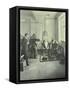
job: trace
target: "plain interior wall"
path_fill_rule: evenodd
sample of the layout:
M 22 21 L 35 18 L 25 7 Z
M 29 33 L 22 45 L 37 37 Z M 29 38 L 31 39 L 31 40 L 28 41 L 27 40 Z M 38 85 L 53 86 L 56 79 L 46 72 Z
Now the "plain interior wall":
M 56 39 L 55 36 L 55 30 L 56 32 L 55 23 L 55 19 L 46 19 L 45 24 L 45 26 L 43 25 L 44 23 L 43 24 L 44 20 L 43 21 L 42 23 L 37 22 L 39 23 L 33 22 L 29 22 L 27 19 L 27 22 L 23 22 L 23 20 L 20 25 L 20 29 L 21 31 L 20 32 L 23 37 L 25 33 L 31 33 L 31 36 L 34 32 L 36 34 L 37 38 L 41 39 L 42 41 L 42 34 L 45 30 L 47 34 L 45 39 L 49 41 L 53 40 L 51 39 Z
M 50 41 L 53 39 L 56 40 L 55 35 L 56 28 L 55 27 L 55 18 L 51 18 L 53 19 L 49 18 L 49 20 L 47 17 L 46 21 L 46 25 L 45 26 L 47 33 L 47 40 Z
M 61 41 L 65 41 L 65 13 L 62 13 L 58 18 L 58 33 L 59 43 Z
M 54 18 L 50 19 L 52 18 L 46 18 L 46 20 L 44 16 L 39 17 L 41 16 L 36 16 L 36 20 L 33 20 L 31 15 L 31 17 L 29 16 L 24 16 L 24 18 L 21 17 L 20 22 L 20 32 L 21 36 L 24 36 L 25 33 L 29 33 L 31 36 L 34 32 L 36 34 L 37 38 L 39 38 L 41 41 L 44 37 L 45 39 L 45 40 L 50 41 L 52 39 L 56 39 L 55 36 L 55 30 L 56 32 L 55 23 L 55 19 Z M 46 31 L 47 35 L 46 33 L 46 38 L 45 35 L 43 38 L 42 36 L 44 31 Z M 21 14 L 21 16 L 22 16 L 22 15 Z
M 46 18 L 46 16 L 40 15 L 42 16 L 38 15 L 38 16 L 34 13 L 36 12 L 28 12 L 27 14 L 27 11 L 25 16 L 25 13 L 20 13 L 20 31 L 21 37 L 23 37 L 25 33 L 29 33 L 30 37 L 33 33 L 35 33 L 37 38 L 41 40 L 44 39 L 47 41 L 51 41 L 53 39 L 58 41 L 62 41 L 60 40 L 65 41 L 65 14 L 63 13 L 59 16 L 56 18 L 50 18 L 52 17 Z M 45 35 L 42 34 L 45 32 Z

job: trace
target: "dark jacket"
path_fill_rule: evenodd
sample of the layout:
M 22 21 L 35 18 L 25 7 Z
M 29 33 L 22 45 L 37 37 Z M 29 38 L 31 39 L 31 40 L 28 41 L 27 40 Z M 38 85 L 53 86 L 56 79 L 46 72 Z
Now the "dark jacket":
M 21 54 L 23 55 L 24 53 L 24 57 L 27 58 L 28 56 L 28 46 L 27 42 L 28 42 L 26 38 L 24 37 L 23 36 L 22 43 L 22 50 Z

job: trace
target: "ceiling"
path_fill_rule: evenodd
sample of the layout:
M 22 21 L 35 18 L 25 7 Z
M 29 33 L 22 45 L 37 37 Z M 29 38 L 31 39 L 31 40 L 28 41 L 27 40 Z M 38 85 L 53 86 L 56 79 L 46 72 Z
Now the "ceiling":
M 31 11 L 27 10 L 21 10 L 20 12 L 21 20 L 25 18 L 26 17 L 30 17 L 37 20 L 39 18 L 45 17 L 48 18 L 57 18 L 57 15 L 58 17 L 61 13 L 60 12 L 56 12 L 44 11 L 37 11 L 29 10 Z
M 44 16 L 50 18 L 55 18 L 55 17 L 58 12 L 53 12 L 45 11 L 47 12 L 43 11 L 33 11 L 34 16 Z

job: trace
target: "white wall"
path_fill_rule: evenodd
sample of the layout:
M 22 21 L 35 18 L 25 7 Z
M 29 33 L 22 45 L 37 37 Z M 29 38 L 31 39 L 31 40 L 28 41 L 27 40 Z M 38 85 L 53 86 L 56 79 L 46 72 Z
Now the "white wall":
M 55 34 L 57 33 L 54 33 L 58 31 L 57 30 L 55 26 L 56 26 L 56 19 L 54 18 L 45 18 L 43 15 L 42 17 L 38 16 L 40 17 L 36 16 L 38 18 L 36 22 L 36 20 L 34 21 L 31 20 L 33 19 L 27 16 L 26 19 L 24 16 L 24 18 L 20 20 L 20 32 L 23 37 L 25 33 L 31 33 L 31 36 L 34 32 L 36 34 L 37 38 L 41 39 L 40 40 L 44 39 L 48 41 L 51 41 L 52 39 L 56 40 Z M 44 31 L 46 31 L 47 34 L 45 34 L 47 35 L 42 37 Z M 24 20 L 25 20 L 25 21 L 24 22 Z
M 25 33 L 29 33 L 31 35 L 35 33 L 37 37 L 37 38 L 42 39 L 42 32 L 43 28 L 42 23 L 41 23 L 34 21 L 32 23 L 31 18 L 29 18 L 29 20 L 28 18 L 26 22 L 24 22 L 22 21 L 24 20 L 20 21 L 20 33 L 22 37 L 23 35 L 24 37 Z
M 55 35 L 56 28 L 55 25 L 55 19 L 53 18 L 54 19 L 49 18 L 49 20 L 47 17 L 46 22 L 46 23 L 45 27 L 47 28 L 45 28 L 47 32 L 47 40 L 50 41 L 53 39 L 56 40 Z
M 58 33 L 59 43 L 62 39 L 62 41 L 65 41 L 65 13 L 61 14 L 58 18 Z

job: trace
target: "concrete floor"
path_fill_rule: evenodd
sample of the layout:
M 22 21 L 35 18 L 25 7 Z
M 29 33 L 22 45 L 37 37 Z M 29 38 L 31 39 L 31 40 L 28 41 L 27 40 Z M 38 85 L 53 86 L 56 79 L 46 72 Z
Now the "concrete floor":
M 26 80 L 39 79 L 46 79 L 57 78 L 61 78 L 65 76 L 65 65 L 63 64 L 59 64 L 59 61 L 50 61 L 44 62 L 40 62 L 39 59 L 29 59 L 29 64 L 30 62 L 29 66 L 25 66 L 25 61 L 24 64 L 24 71 L 22 72 L 20 72 L 20 80 Z

